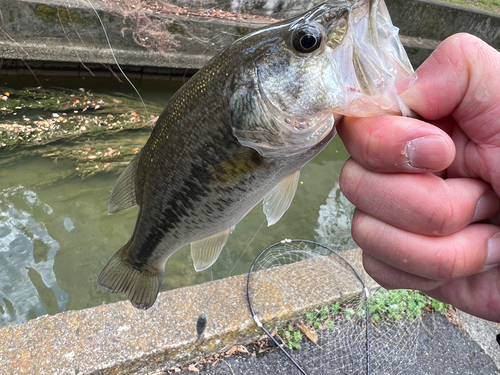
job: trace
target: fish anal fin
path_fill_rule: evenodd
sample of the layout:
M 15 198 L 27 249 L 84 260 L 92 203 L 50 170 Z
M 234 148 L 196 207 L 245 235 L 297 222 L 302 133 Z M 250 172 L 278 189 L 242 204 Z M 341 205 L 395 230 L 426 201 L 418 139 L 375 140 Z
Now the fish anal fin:
M 118 178 L 113 187 L 108 204 L 108 214 L 112 214 L 134 206 L 138 204 L 136 194 L 137 164 L 138 166 L 139 155 L 137 155 L 129 164 Z
M 164 270 L 157 270 L 152 267 L 146 267 L 138 268 L 133 266 L 128 260 L 126 254 L 127 244 L 115 253 L 98 277 L 97 283 L 99 288 L 105 291 L 114 293 L 121 292 L 125 293 L 134 307 L 145 310 L 151 307 L 156 300 L 163 278 Z
M 266 216 L 268 222 L 268 226 L 275 224 L 283 215 L 289 207 L 292 201 L 296 191 L 300 174 L 300 169 L 294 173 L 291 174 L 277 184 L 265 197 L 263 201 L 263 210 Z
M 209 268 L 217 259 L 229 236 L 235 227 L 232 227 L 203 239 L 191 243 L 191 254 L 193 261 L 195 270 L 198 272 Z

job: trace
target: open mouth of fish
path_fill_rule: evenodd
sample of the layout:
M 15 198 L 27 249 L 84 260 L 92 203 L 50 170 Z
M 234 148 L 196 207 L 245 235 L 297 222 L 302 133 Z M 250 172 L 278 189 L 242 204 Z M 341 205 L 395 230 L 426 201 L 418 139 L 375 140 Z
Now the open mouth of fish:
M 393 111 L 397 114 L 408 115 L 409 110 L 400 99 L 394 84 L 410 76 L 414 76 L 414 71 L 398 36 L 398 28 L 393 25 L 385 3 L 379 0 L 362 0 L 356 2 L 352 8 L 351 21 L 354 31 L 351 37 L 353 47 L 352 52 L 353 67 L 358 85 L 354 85 L 351 90 L 366 97 L 375 97 L 380 108 L 385 111 Z M 368 116 L 374 115 L 370 112 Z

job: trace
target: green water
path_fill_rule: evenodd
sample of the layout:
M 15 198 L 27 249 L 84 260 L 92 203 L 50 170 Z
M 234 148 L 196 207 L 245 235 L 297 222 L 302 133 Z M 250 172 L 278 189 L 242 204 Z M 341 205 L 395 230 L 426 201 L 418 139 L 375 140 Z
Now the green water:
M 63 157 L 43 157 L 45 149 L 54 154 L 54 148 L 92 148 L 95 142 L 112 142 L 114 149 L 119 149 L 120 145 L 142 145 L 148 137 L 149 129 L 117 132 L 112 135 L 86 136 L 34 148 L 0 151 L 0 325 L 23 322 L 44 314 L 54 314 L 62 311 L 86 308 L 125 299 L 124 295 L 108 294 L 96 288 L 97 276 L 114 252 L 128 240 L 132 232 L 137 212 L 137 208 L 107 216 L 107 201 L 114 182 L 125 165 L 84 178 L 74 171 L 80 167 L 74 159 Z M 209 269 L 199 273 L 194 271 L 188 246 L 175 253 L 167 262 L 162 290 L 177 288 L 248 272 L 251 263 L 263 248 L 284 238 L 314 239 L 328 245 L 352 245 L 349 235 L 351 208 L 338 189 L 338 174 L 347 154 L 339 138 L 335 138 L 323 152 L 303 168 L 296 196 L 289 210 L 277 224 L 268 228 L 261 204 L 257 205 L 236 227 L 216 263 Z M 76 79 L 51 79 L 47 85 L 77 88 L 85 84 L 86 89 L 127 98 L 138 112 L 143 106 L 126 84 Z M 158 114 L 179 85 L 162 82 L 137 84 L 151 114 Z M 7 85 L 23 85 L 22 80 L 1 83 Z

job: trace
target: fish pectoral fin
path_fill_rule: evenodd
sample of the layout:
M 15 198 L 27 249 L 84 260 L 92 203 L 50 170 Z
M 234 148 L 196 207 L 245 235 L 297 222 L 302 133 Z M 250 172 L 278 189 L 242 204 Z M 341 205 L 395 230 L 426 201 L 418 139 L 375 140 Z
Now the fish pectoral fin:
M 113 187 L 108 204 L 108 215 L 137 205 L 136 188 L 136 175 L 139 156 L 138 154 L 129 164 L 118 178 Z
M 292 201 L 296 191 L 300 174 L 300 170 L 298 170 L 281 181 L 266 195 L 263 201 L 263 210 L 266 216 L 268 222 L 268 226 L 275 224 L 283 215 L 289 207 Z
M 127 244 L 115 253 L 98 277 L 97 283 L 99 288 L 105 291 L 114 293 L 121 292 L 125 293 L 134 307 L 145 310 L 151 307 L 156 300 L 163 278 L 164 271 L 154 269 L 153 267 L 141 268 L 134 267 L 127 259 L 126 253 Z
M 203 239 L 191 243 L 191 254 L 193 261 L 195 270 L 198 272 L 209 268 L 217 259 L 229 236 L 234 229 L 234 226 L 232 227 Z

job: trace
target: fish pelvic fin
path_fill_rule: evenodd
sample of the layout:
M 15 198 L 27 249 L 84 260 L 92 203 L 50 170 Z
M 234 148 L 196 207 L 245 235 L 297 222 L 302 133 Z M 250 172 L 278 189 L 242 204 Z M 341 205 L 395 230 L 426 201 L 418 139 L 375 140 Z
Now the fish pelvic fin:
M 130 263 L 127 257 L 126 251 L 129 245 L 125 245 L 115 253 L 98 277 L 97 283 L 99 288 L 107 292 L 116 293 L 121 292 L 125 293 L 134 307 L 145 310 L 151 307 L 156 300 L 163 278 L 164 270 L 157 270 L 152 267 L 145 267 L 139 268 Z
M 229 236 L 234 229 L 234 226 L 206 238 L 191 243 L 191 254 L 195 270 L 199 272 L 208 268 L 216 261 Z
M 268 226 L 275 224 L 280 219 L 290 206 L 296 191 L 300 175 L 300 169 L 282 180 L 266 195 L 263 201 L 263 210 L 266 216 L 268 222 Z
M 137 205 L 136 185 L 137 175 L 137 167 L 140 153 L 129 163 L 129 164 L 119 177 L 113 186 L 108 205 L 108 214 L 112 214 Z

